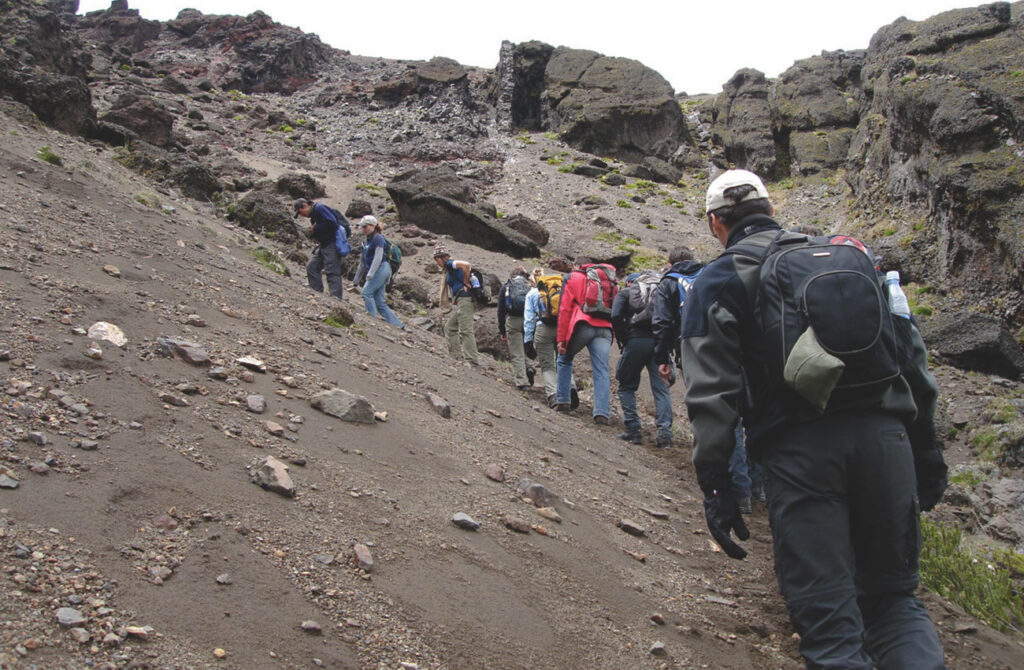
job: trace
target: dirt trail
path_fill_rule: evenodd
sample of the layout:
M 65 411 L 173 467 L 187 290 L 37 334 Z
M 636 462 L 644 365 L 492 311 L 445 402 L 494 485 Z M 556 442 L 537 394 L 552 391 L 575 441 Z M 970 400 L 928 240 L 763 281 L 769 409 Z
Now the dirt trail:
M 4 463 L 21 481 L 17 490 L 0 490 L 1 600 L 0 664 L 14 667 L 293 668 L 570 668 L 800 668 L 772 573 L 770 536 L 762 508 L 753 515 L 749 560 L 729 561 L 710 544 L 684 444 L 666 453 L 617 441 L 618 426 L 595 427 L 584 408 L 569 417 L 548 411 L 541 391 L 516 392 L 499 363 L 474 370 L 449 360 L 441 336 L 415 328 L 405 334 L 367 318 L 356 294 L 345 297 L 358 323 L 341 332 L 320 323 L 333 303 L 306 290 L 301 267 L 290 264 L 291 277 L 279 277 L 247 255 L 254 238 L 211 217 L 205 208 L 165 197 L 173 212 L 146 207 L 133 199 L 144 184 L 110 160 L 110 152 L 3 118 L 7 145 L 0 157 L 0 293 L 0 350 L 11 354 L 0 366 Z M 962 615 L 932 597 L 931 602 L 953 668 L 1009 668 L 1024 665 L 1022 646 L 982 626 L 968 637 L 950 632 Z M 308 396 L 335 386 L 365 397 L 388 414 L 387 422 L 356 426 L 311 409 Z M 287 499 L 251 484 L 246 467 L 269 454 L 289 463 L 298 495 Z M 194 340 L 228 371 L 228 380 L 210 378 L 208 369 L 158 355 L 158 336 Z M 73 332 L 101 320 L 120 325 L 130 340 L 124 351 L 102 342 L 102 360 L 85 357 L 88 339 Z M 519 477 L 539 482 L 559 496 L 560 523 L 542 517 L 516 490 Z M 81 609 L 91 639 L 79 644 L 54 621 L 58 606 Z M 353 544 L 369 545 L 376 565 L 369 575 L 351 565 Z M 249 382 L 235 358 L 255 355 L 269 366 Z M 426 393 L 440 393 L 454 408 L 451 420 L 434 413 Z M 62 169 L 33 158 L 44 143 L 66 159 Z M 460 531 L 449 520 L 464 511 L 482 524 L 477 532 Z M 632 537 L 616 527 L 626 517 L 646 527 L 645 537 Z M 154 628 L 146 641 L 119 634 L 127 624 Z M 76 414 L 52 389 L 89 403 L 88 412 Z M 505 483 L 485 479 L 484 468 L 494 462 L 505 467 Z M 246 411 L 246 397 L 259 394 L 267 401 L 263 415 Z M 506 529 L 506 519 L 535 527 L 528 535 Z M 267 420 L 289 426 L 279 438 L 266 431 Z M 667 657 L 651 656 L 654 642 L 665 642 Z M 47 476 L 29 469 L 49 458 Z M 95 451 L 73 447 L 84 440 L 97 442 Z M 301 630 L 306 621 L 316 622 L 320 634 Z M 418 261 L 402 271 L 422 273 Z

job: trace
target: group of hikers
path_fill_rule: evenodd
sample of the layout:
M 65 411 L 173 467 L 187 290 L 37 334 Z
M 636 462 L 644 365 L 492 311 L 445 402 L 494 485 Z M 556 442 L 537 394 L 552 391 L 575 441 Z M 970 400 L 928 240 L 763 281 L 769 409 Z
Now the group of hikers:
M 938 388 L 927 367 L 926 349 L 894 271 L 883 275 L 872 252 L 857 239 L 804 230 L 785 230 L 772 218 L 775 210 L 761 178 L 746 170 L 728 170 L 709 184 L 705 205 L 708 230 L 725 251 L 705 266 L 685 246 L 671 250 L 668 270 L 630 273 L 619 291 L 614 267 L 579 256 L 572 267 L 516 268 L 498 295 L 499 332 L 510 348 L 515 386 L 524 390 L 533 384 L 532 359 L 539 365 L 549 405 L 558 412 L 570 412 L 580 404 L 573 376 L 573 358 L 587 348 L 593 373 L 593 422 L 607 426 L 610 415 L 609 357 L 613 341 L 621 348 L 615 375 L 625 428 L 619 438 L 638 445 L 643 439 L 635 400 L 643 369 L 647 369 L 655 406 L 656 447 L 672 446 L 671 388 L 680 369 L 693 439 L 692 457 L 712 538 L 729 558 L 744 559 L 748 553 L 736 542 L 750 539 L 742 514 L 750 512 L 750 495 L 767 503 L 777 577 L 807 668 L 944 669 L 943 651 L 928 612 L 916 596 L 920 545 L 919 512 L 936 506 L 946 487 L 946 464 L 933 427 Z M 453 306 L 445 330 L 452 355 L 478 365 L 472 303 L 481 283 L 480 272 L 439 246 L 433 257 L 444 273 L 443 299 Z M 380 224 L 365 216 L 363 263 L 372 269 L 362 290 L 368 311 L 386 316 L 376 241 Z M 329 248 L 334 230 L 317 230 L 318 207 L 305 204 L 297 213 L 313 218 L 311 233 L 322 245 L 308 267 L 311 288 L 322 290 L 319 272 L 339 262 Z

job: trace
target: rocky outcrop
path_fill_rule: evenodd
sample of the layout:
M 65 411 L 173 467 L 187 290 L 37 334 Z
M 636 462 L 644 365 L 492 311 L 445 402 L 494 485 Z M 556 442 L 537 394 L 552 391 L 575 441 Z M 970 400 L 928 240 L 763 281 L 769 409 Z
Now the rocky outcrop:
M 182 38 L 187 47 L 206 49 L 218 49 L 220 56 L 209 65 L 206 75 L 212 84 L 226 90 L 233 89 L 248 93 L 257 92 L 273 92 L 290 94 L 316 79 L 321 68 L 327 63 L 331 50 L 314 35 L 276 23 L 265 13 L 257 11 L 245 17 L 205 15 L 195 9 L 185 9 L 180 12 L 175 20 L 168 22 L 167 27 Z
M 492 99 L 502 106 L 498 119 L 506 118 L 508 127 L 554 130 L 566 142 L 583 151 L 638 162 L 649 155 L 669 159 L 686 137 L 681 110 L 667 81 L 656 72 L 634 60 L 607 57 L 595 52 L 561 47 L 553 48 L 538 41 L 514 45 L 503 44 Z
M 91 12 L 80 19 L 80 27 L 87 32 L 90 42 L 99 45 L 108 52 L 119 52 L 130 55 L 143 49 L 162 32 L 163 26 L 162 22 L 143 19 L 138 10 L 128 8 L 127 3 L 113 2 L 108 9 Z
M 776 145 L 772 130 L 772 115 L 770 103 L 771 83 L 762 72 L 751 69 L 741 69 L 725 85 L 712 110 L 712 142 L 722 149 L 722 168 L 731 165 L 750 170 L 769 179 L 776 177 L 777 158 Z
M 174 117 L 163 105 L 150 96 L 127 93 L 120 96 L 109 111 L 100 118 L 101 122 L 112 123 L 132 131 L 137 138 L 159 147 L 165 147 L 172 144 L 172 133 Z
M 539 256 L 539 249 L 537 243 L 507 226 L 482 208 L 470 205 L 468 199 L 473 194 L 470 188 L 448 168 L 414 170 L 398 175 L 386 188 L 393 201 L 403 222 L 415 224 L 421 228 L 440 234 L 448 234 L 458 241 L 521 258 Z
M 77 2 L 62 2 L 42 3 L 31 0 L 6 0 L 0 12 L 0 33 L 3 37 L 3 46 L 0 50 L 0 96 L 8 96 L 26 105 L 44 122 L 62 131 L 74 134 L 91 134 L 95 127 L 96 118 L 87 81 L 90 58 L 73 32 L 74 13 L 77 9 Z
M 486 136 L 488 116 L 474 96 L 468 69 L 455 61 L 447 58 L 438 57 L 426 62 L 409 64 L 399 70 L 393 69 L 385 73 L 383 80 L 374 86 L 372 99 L 390 107 L 403 105 L 416 109 L 420 121 L 440 129 L 437 134 L 444 139 L 463 138 L 480 138 Z M 414 139 L 398 132 L 393 138 L 393 142 L 400 142 L 404 139 Z
M 299 173 L 288 172 L 277 178 L 275 185 L 275 190 L 292 198 L 300 198 L 312 199 L 321 198 L 327 195 L 325 186 L 311 175 Z
M 537 245 L 542 247 L 548 244 L 550 237 L 548 230 L 542 225 L 536 221 L 520 214 L 516 214 L 501 220 L 508 228 L 525 236 L 536 243 Z
M 145 143 L 140 142 L 119 150 L 119 161 L 155 182 L 162 183 L 179 188 L 184 195 L 194 199 L 207 201 L 223 189 L 223 185 L 209 168 L 185 154 L 167 151 Z
M 228 218 L 249 230 L 286 242 L 298 240 L 298 229 L 294 223 L 291 213 L 283 199 L 278 195 L 263 190 L 255 190 L 242 197 L 229 211 Z

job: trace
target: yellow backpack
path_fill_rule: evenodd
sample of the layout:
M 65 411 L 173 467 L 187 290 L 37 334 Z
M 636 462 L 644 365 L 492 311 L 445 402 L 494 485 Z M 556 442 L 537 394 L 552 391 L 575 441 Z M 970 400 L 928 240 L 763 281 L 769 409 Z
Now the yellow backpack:
M 543 275 L 537 278 L 536 287 L 540 295 L 541 313 L 541 322 L 550 325 L 556 325 L 557 323 L 564 278 L 560 273 L 553 275 Z

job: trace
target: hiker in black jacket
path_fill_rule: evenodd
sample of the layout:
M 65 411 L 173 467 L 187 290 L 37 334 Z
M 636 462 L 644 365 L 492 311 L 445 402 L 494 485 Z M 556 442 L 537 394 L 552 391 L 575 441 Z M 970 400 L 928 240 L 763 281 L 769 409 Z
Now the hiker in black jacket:
M 679 364 L 679 345 L 681 334 L 681 308 L 685 297 L 681 294 L 680 278 L 685 285 L 693 280 L 703 269 L 704 265 L 695 259 L 693 252 L 689 248 L 681 246 L 672 249 L 669 255 L 670 269 L 659 284 L 655 297 L 651 325 L 652 335 L 655 341 L 654 358 L 662 379 L 667 381 L 672 378 L 671 359 L 674 355 L 678 367 Z
M 311 219 L 311 224 L 306 235 L 318 242 L 318 246 L 313 252 L 307 266 L 307 277 L 310 288 L 317 292 L 322 292 L 324 287 L 321 273 L 326 275 L 329 292 L 334 298 L 342 299 L 343 293 L 341 257 L 335 245 L 335 240 L 340 224 L 331 208 L 321 203 L 312 202 L 304 198 L 298 198 L 292 203 L 295 215 Z
M 761 179 L 746 170 L 728 170 L 713 181 L 706 194 L 709 231 L 727 250 L 706 267 L 685 300 L 681 353 L 687 405 L 694 439 L 693 460 L 712 537 L 729 557 L 741 560 L 747 552 L 729 537 L 750 538 L 730 486 L 728 464 L 735 445 L 735 428 L 742 415 L 750 454 L 764 463 L 777 579 L 808 668 L 937 670 L 944 667 L 942 649 L 927 610 L 914 594 L 919 584 L 919 510 L 933 508 L 946 487 L 946 468 L 933 423 L 938 389 L 928 369 L 924 343 L 910 316 L 881 314 L 878 327 L 895 338 L 898 351 L 896 374 L 870 385 L 850 386 L 830 400 L 831 388 L 819 384 L 803 390 L 828 389 L 821 410 L 776 372 L 779 341 L 776 321 L 764 325 L 753 307 L 767 310 L 759 287 L 778 276 L 762 276 L 762 264 L 780 239 L 794 248 L 808 238 L 784 231 L 771 217 L 774 211 Z M 829 332 L 863 335 L 841 301 L 817 326 Z M 804 367 L 810 373 L 831 370 L 817 353 L 817 368 Z M 815 339 L 805 340 L 813 355 Z M 823 309 L 817 293 L 814 310 Z

